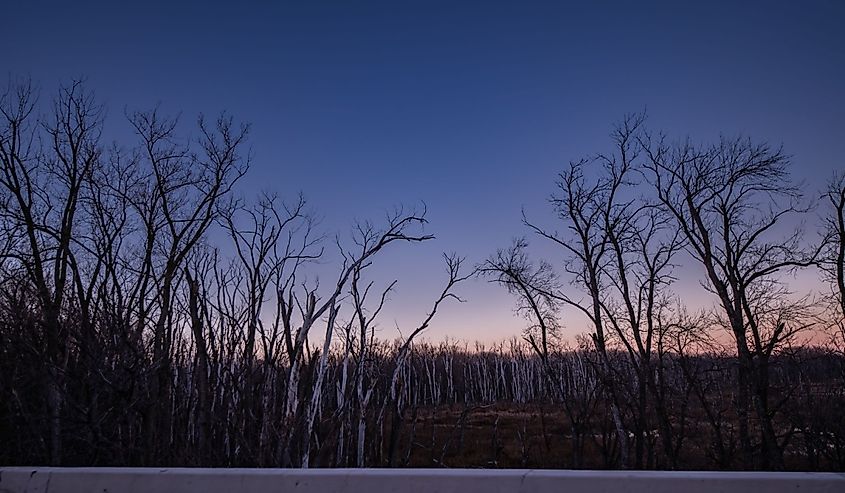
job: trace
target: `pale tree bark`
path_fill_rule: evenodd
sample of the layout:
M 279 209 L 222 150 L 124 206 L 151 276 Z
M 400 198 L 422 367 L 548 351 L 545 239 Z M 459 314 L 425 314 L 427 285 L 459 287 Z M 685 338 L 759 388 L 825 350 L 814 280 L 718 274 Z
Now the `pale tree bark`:
M 443 254 L 448 274 L 448 279 L 443 289 L 423 321 L 405 339 L 396 352 L 394 368 L 389 380 L 388 395 L 378 415 L 378 421 L 383 423 L 386 411 L 390 408 L 391 420 L 390 434 L 388 439 L 387 462 L 388 467 L 394 467 L 401 426 L 405 408 L 400 397 L 403 391 L 400 377 L 406 368 L 415 338 L 425 331 L 430 325 L 442 303 L 450 299 L 460 302 L 464 301 L 454 293 L 454 288 L 460 283 L 475 276 L 478 271 L 474 269 L 468 273 L 462 272 L 462 267 L 465 260 L 455 254 Z
M 174 328 L 170 322 L 179 271 L 188 256 L 204 235 L 218 214 L 218 206 L 248 169 L 250 157 L 241 155 L 248 131 L 247 125 L 236 126 L 231 117 L 223 115 L 210 127 L 201 116 L 198 121 L 200 136 L 197 141 L 179 144 L 176 139 L 177 120 L 162 117 L 157 111 L 130 114 L 130 121 L 141 141 L 142 164 L 145 168 L 134 190 L 133 204 L 145 227 L 146 245 L 138 300 L 145 297 L 148 284 L 156 285 L 150 300 L 157 310 L 157 314 L 148 311 L 138 322 L 143 331 L 147 314 L 151 315 L 153 346 L 152 357 L 156 377 L 151 381 L 150 404 L 146 412 L 145 434 L 147 459 L 152 463 L 166 459 L 172 437 L 170 413 L 160 413 L 161 404 L 171 402 L 172 368 L 171 358 L 174 340 Z
M 301 407 L 300 383 L 302 368 L 306 358 L 308 336 L 312 328 L 332 306 L 336 305 L 356 273 L 370 265 L 375 256 L 391 243 L 413 243 L 431 240 L 433 236 L 412 230 L 426 224 L 425 213 L 409 212 L 399 209 L 388 216 L 386 226 L 381 230 L 369 223 L 357 224 L 353 237 L 353 247 L 349 249 L 338 247 L 343 261 L 338 278 L 332 289 L 324 299 L 318 296 L 318 286 L 298 286 L 292 283 L 283 286 L 277 298 L 283 326 L 289 365 L 284 410 L 285 435 L 279 443 L 278 457 L 282 465 L 293 465 L 294 446 L 311 439 L 311 430 L 296 430 Z M 298 307 L 298 327 L 294 332 L 292 316 L 294 305 Z M 295 294 L 298 288 L 303 292 L 299 295 Z M 367 393 L 362 390 L 362 399 Z
M 312 229 L 313 220 L 307 212 L 305 199 L 300 195 L 295 203 L 286 204 L 273 195 L 263 194 L 252 207 L 235 204 L 225 207 L 219 220 L 235 246 L 236 268 L 243 272 L 243 288 L 237 291 L 239 306 L 230 308 L 233 316 L 245 324 L 244 341 L 240 357 L 242 370 L 237 377 L 242 388 L 251 389 L 260 384 L 266 392 L 271 392 L 275 376 L 274 366 L 279 357 L 279 347 L 282 342 L 281 315 L 278 311 L 273 323 L 265 324 L 261 317 L 272 292 L 292 282 L 303 263 L 320 259 L 323 250 L 318 246 L 320 238 L 314 237 Z M 252 392 L 246 392 L 240 402 L 240 425 L 245 436 L 257 433 L 262 437 L 257 456 L 260 463 L 269 465 L 268 446 L 272 410 L 267 395 L 262 400 L 262 411 L 258 417 L 251 411 L 254 406 Z M 263 362 L 259 368 L 254 364 L 260 347 Z

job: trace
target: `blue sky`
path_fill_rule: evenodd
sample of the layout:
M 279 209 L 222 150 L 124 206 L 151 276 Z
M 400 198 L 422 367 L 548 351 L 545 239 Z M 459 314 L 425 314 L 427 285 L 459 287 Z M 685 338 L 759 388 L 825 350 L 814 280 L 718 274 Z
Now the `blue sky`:
M 607 149 L 611 125 L 626 113 L 647 109 L 651 127 L 700 141 L 740 133 L 782 144 L 794 158 L 796 177 L 807 181 L 808 191 L 816 190 L 833 171 L 845 167 L 841 149 L 845 136 L 845 2 L 819 0 L 802 2 L 353 2 L 10 2 L 3 7 L 0 71 L 33 77 L 48 96 L 60 81 L 83 75 L 108 107 L 116 137 L 129 130 L 122 119 L 123 109 L 148 108 L 158 103 L 190 122 L 199 111 L 212 115 L 224 109 L 252 125 L 253 167 L 240 192 L 247 196 L 263 188 L 289 197 L 302 191 L 322 217 L 324 230 L 344 233 L 355 219 L 378 218 L 394 205 L 426 202 L 436 242 L 389 252 L 373 273 L 378 280 L 400 279 L 392 310 L 382 324 L 383 335 L 394 335 L 394 322 L 408 331 L 441 287 L 440 251 L 457 251 L 475 262 L 527 232 L 520 225 L 520 209 L 539 219 L 549 217 L 544 201 L 552 191 L 554 177 L 567 161 Z M 468 303 L 446 308 L 427 336 L 493 340 L 518 334 L 523 323 L 512 316 L 510 299 L 497 288 L 478 281 L 462 288 Z M 540 250 L 554 261 L 555 251 Z M 574 321 L 567 330 L 581 330 Z

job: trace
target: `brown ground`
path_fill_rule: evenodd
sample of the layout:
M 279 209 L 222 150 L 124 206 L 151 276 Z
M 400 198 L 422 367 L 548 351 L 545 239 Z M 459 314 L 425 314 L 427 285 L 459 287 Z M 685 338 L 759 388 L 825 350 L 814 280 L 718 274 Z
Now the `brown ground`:
M 591 436 L 585 438 L 583 459 L 580 466 L 573 463 L 572 444 L 568 421 L 562 409 L 544 408 L 534 405 L 527 405 L 518 407 L 496 404 L 469 408 L 458 406 L 419 410 L 407 467 L 530 468 L 578 468 L 593 469 L 616 468 L 613 445 L 613 429 L 602 429 L 598 422 L 592 428 Z M 689 417 L 687 425 L 686 436 L 678 462 L 678 469 L 697 470 L 719 469 L 711 451 L 710 430 L 705 421 Z M 838 470 L 837 464 L 818 465 L 810 468 L 802 451 L 801 441 L 794 439 L 786 450 L 784 458 L 787 468 L 793 470 L 821 469 Z M 645 455 L 645 468 L 668 469 L 667 461 L 656 439 Z M 408 452 L 411 423 L 414 417 L 408 413 L 398 455 L 401 465 Z M 743 468 L 738 463 L 732 467 Z

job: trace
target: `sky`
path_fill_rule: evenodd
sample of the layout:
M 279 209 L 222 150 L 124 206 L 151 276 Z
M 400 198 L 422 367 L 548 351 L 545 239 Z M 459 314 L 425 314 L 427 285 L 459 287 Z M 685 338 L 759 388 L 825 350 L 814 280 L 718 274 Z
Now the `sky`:
M 123 110 L 160 108 L 190 121 L 199 113 L 213 115 L 224 110 L 252 126 L 250 141 L 255 162 L 237 192 L 247 198 L 264 189 L 290 198 L 302 191 L 327 233 L 347 235 L 354 220 L 378 220 L 396 205 L 426 204 L 434 241 L 390 250 L 373 268 L 372 278 L 384 285 L 395 277 L 400 280 L 379 328 L 383 338 L 409 332 L 425 315 L 445 279 L 439 253 L 453 250 L 475 264 L 527 232 L 521 224 L 521 210 L 541 221 L 551 218 L 547 202 L 556 175 L 569 161 L 608 149 L 611 126 L 627 113 L 647 110 L 649 127 L 702 141 L 739 133 L 783 145 L 796 164 L 795 174 L 813 193 L 835 171 L 845 168 L 842 147 L 845 137 L 845 1 L 556 2 L 463 2 L 411 1 L 369 2 L 172 1 L 168 2 L 47 2 L 31 0 L 5 2 L 0 33 L 0 72 L 33 78 L 47 95 L 60 83 L 83 76 L 109 109 L 108 126 L 129 134 Z M 425 335 L 429 340 L 454 339 L 494 341 L 518 335 L 525 323 L 513 315 L 513 302 L 501 288 L 474 280 L 458 289 L 467 302 L 445 307 Z M 560 263 L 559 252 L 539 246 L 539 255 Z M 699 293 L 701 288 L 693 282 L 678 284 L 678 292 Z M 568 335 L 583 331 L 579 321 L 565 325 Z

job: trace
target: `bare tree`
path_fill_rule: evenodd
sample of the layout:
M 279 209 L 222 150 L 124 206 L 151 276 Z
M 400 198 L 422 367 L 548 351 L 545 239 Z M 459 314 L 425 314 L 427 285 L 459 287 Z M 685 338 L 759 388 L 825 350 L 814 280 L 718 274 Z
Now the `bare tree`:
M 218 216 L 218 205 L 247 170 L 250 161 L 241 151 L 248 132 L 248 125 L 236 126 L 231 117 L 222 114 L 211 127 L 201 116 L 198 121 L 200 136 L 196 142 L 179 143 L 176 134 L 178 120 L 163 117 L 156 111 L 132 113 L 128 118 L 141 142 L 139 163 L 141 170 L 132 191 L 131 203 L 142 222 L 145 236 L 144 256 L 139 271 L 134 300 L 139 304 L 138 327 L 144 331 L 149 316 L 152 331 L 153 363 L 156 369 L 150 392 L 152 403 L 146 413 L 145 431 L 148 459 L 153 462 L 167 455 L 157 446 L 159 433 L 171 434 L 170 416 L 159 412 L 160 407 L 155 401 L 169 402 L 171 398 L 171 355 L 173 348 L 175 327 L 170 320 L 176 283 L 185 260 Z
M 832 286 L 833 312 L 832 324 L 834 328 L 839 347 L 845 348 L 845 174 L 840 173 L 831 180 L 824 196 L 827 200 L 831 208 L 830 213 L 826 220 L 828 232 L 825 252 L 820 267 Z
M 62 413 L 64 405 L 65 369 L 70 334 L 62 320 L 62 312 L 67 305 L 73 270 L 77 268 L 74 258 L 74 237 L 78 223 L 78 208 L 83 187 L 101 156 L 99 141 L 102 121 L 102 108 L 78 80 L 61 89 L 53 104 L 51 117 L 39 120 L 35 116 L 37 97 L 30 81 L 10 85 L 0 100 L 3 123 L 0 136 L 0 185 L 8 194 L 2 205 L 3 221 L 21 231 L 20 250 L 10 254 L 20 262 L 35 288 L 42 313 L 40 324 L 45 343 L 44 352 L 40 356 L 45 368 L 43 387 L 46 406 L 49 411 L 49 454 L 51 463 L 58 464 L 62 461 Z
M 330 309 L 335 310 L 337 305 L 345 290 L 354 277 L 360 275 L 360 271 L 370 265 L 374 257 L 387 246 L 393 243 L 411 243 L 431 240 L 433 236 L 419 232 L 415 233 L 412 229 L 426 224 L 425 211 L 418 213 L 414 211 L 409 212 L 399 209 L 387 216 L 387 224 L 384 229 L 379 229 L 370 223 L 360 223 L 356 226 L 353 240 L 354 248 L 348 249 L 338 246 L 343 261 L 337 281 L 324 299 L 318 297 L 318 285 L 312 286 L 303 285 L 301 297 L 291 291 L 297 286 L 290 286 L 287 296 L 279 296 L 280 312 L 290 314 L 292 309 L 289 301 L 294 300 L 298 307 L 300 324 L 294 333 L 288 331 L 286 337 L 291 341 L 288 347 L 289 367 L 287 381 L 287 395 L 285 401 L 285 421 L 289 427 L 287 443 L 282 446 L 279 455 L 283 464 L 290 464 L 293 450 L 292 428 L 296 423 L 301 400 L 299 383 L 306 355 L 308 336 L 311 329 Z M 326 335 L 326 344 L 330 345 L 333 330 L 334 318 L 330 317 Z M 311 440 L 313 430 L 306 428 L 302 433 L 306 442 Z M 312 388 L 310 392 L 322 392 L 322 388 Z M 366 397 L 366 392 L 361 388 L 362 398 Z M 303 461 L 307 461 L 309 457 L 303 455 Z
M 670 147 L 662 137 L 646 137 L 641 141 L 648 156 L 646 167 L 660 202 L 672 217 L 687 241 L 687 250 L 706 270 L 706 287 L 718 297 L 725 322 L 733 337 L 739 361 L 737 408 L 740 422 L 740 441 L 747 460 L 751 459 L 752 449 L 748 412 L 752 404 L 760 426 L 762 467 L 782 468 L 782 451 L 773 422 L 769 391 L 769 363 L 775 351 L 791 341 L 805 325 L 802 321 L 770 315 L 776 312 L 795 313 L 795 309 L 787 309 L 786 293 L 781 280 L 781 275 L 816 263 L 818 251 L 806 248 L 800 227 L 784 237 L 776 235 L 791 218 L 806 211 L 799 188 L 791 183 L 788 171 L 790 160 L 782 150 L 742 138 L 724 139 L 712 146 L 695 146 L 687 142 Z
M 788 161 L 778 151 L 736 140 L 712 146 L 671 146 L 644 133 L 640 114 L 624 120 L 614 129 L 612 151 L 573 163 L 560 175 L 551 203 L 559 230 L 524 220 L 529 230 L 563 251 L 561 264 L 537 261 L 523 239 L 489 257 L 478 270 L 516 296 L 518 310 L 529 322 L 523 337 L 495 343 L 420 340 L 449 300 L 459 300 L 457 286 L 475 274 L 458 255 L 445 255 L 446 277 L 419 322 L 390 342 L 378 333 L 400 279 L 377 280 L 371 268 L 389 247 L 427 241 L 425 210 L 394 210 L 380 223 L 356 223 L 350 239 L 326 240 L 301 196 L 286 202 L 267 192 L 254 201 L 236 200 L 237 186 L 251 159 L 245 149 L 247 129 L 225 116 L 210 124 L 200 120 L 196 138 L 184 139 L 180 124 L 155 110 L 128 114 L 137 139 L 101 146 L 102 108 L 80 82 L 71 83 L 41 106 L 30 82 L 13 83 L 0 99 L 0 444 L 0 464 L 349 467 L 394 465 L 535 467 L 734 467 L 841 469 L 845 463 L 845 434 L 841 388 L 845 361 L 841 347 L 816 347 L 797 336 L 821 320 L 842 332 L 843 186 L 838 177 L 825 193 L 827 239 L 817 250 L 806 237 L 780 236 L 805 209 L 796 190 L 786 185 Z M 676 254 L 684 248 L 706 269 L 705 283 L 723 306 L 691 315 L 672 292 Z M 832 287 L 829 303 L 791 295 L 783 275 L 817 262 Z M 573 312 L 586 321 L 586 332 L 571 346 L 560 333 L 564 322 L 574 324 Z M 728 328 L 735 336 L 724 342 L 716 328 Z
M 220 222 L 231 238 L 235 250 L 236 268 L 243 272 L 243 286 L 229 305 L 228 316 L 245 324 L 240 359 L 242 371 L 237 378 L 241 387 L 248 390 L 241 401 L 240 420 L 246 436 L 260 432 L 264 444 L 257 452 L 259 463 L 269 464 L 267 446 L 271 415 L 270 402 L 266 394 L 262 399 L 262 412 L 258 417 L 252 412 L 254 388 L 261 386 L 260 394 L 270 393 L 275 377 L 273 367 L 282 352 L 281 313 L 277 310 L 276 323 L 267 324 L 262 320 L 267 302 L 276 294 L 274 287 L 282 289 L 293 282 L 299 265 L 320 258 L 323 249 L 319 246 L 320 238 L 313 235 L 313 219 L 306 209 L 306 200 L 300 195 L 295 203 L 287 204 L 268 194 L 263 194 L 251 208 L 236 203 L 221 207 Z M 257 350 L 256 343 L 260 345 L 263 364 L 259 369 L 254 366 Z M 288 310 L 286 321 L 291 316 Z
M 541 263 L 535 268 L 527 261 L 524 242 L 518 242 L 509 252 L 500 252 L 486 264 L 486 271 L 498 274 L 497 280 L 521 296 L 521 311 L 530 310 L 541 335 L 540 345 L 529 335 L 529 340 L 543 360 L 548 359 L 547 336 L 555 328 L 557 312 L 561 307 L 573 307 L 588 319 L 592 325 L 591 338 L 595 346 L 616 427 L 621 463 L 625 467 L 629 462 L 627 427 L 632 429 L 634 441 L 634 467 L 643 467 L 651 411 L 650 400 L 654 402 L 664 441 L 664 455 L 671 464 L 674 460 L 671 426 L 659 382 L 655 380 L 655 354 L 659 350 L 660 322 L 672 310 L 665 289 L 672 283 L 672 259 L 682 245 L 681 236 L 667 227 L 662 212 L 636 195 L 641 191 L 638 159 L 641 153 L 637 139 L 645 116 L 638 114 L 627 117 L 613 132 L 614 152 L 571 163 L 557 183 L 558 193 L 550 199 L 556 214 L 566 227 L 565 232 L 552 231 L 525 220 L 525 224 L 536 234 L 560 247 L 567 256 L 562 268 L 584 297 L 570 295 L 563 288 L 549 264 Z M 630 397 L 622 395 L 629 390 L 620 384 L 624 379 L 615 371 L 611 353 L 617 346 L 627 354 L 637 376 Z M 635 402 L 629 424 L 625 424 L 622 409 L 624 402 Z
M 428 328 L 442 303 L 450 299 L 460 302 L 464 301 L 454 293 L 454 288 L 460 283 L 475 276 L 477 271 L 472 269 L 469 273 L 461 272 L 465 259 L 454 254 L 443 254 L 447 270 L 448 278 L 443 289 L 424 319 L 403 341 L 396 352 L 395 366 L 389 381 L 388 395 L 379 413 L 379 421 L 383 422 L 386 410 L 391 409 L 391 418 L 390 437 L 388 442 L 387 465 L 391 467 L 395 465 L 395 456 L 398 443 L 400 430 L 407 403 L 402 398 L 401 382 L 400 378 L 408 360 L 415 339 Z

